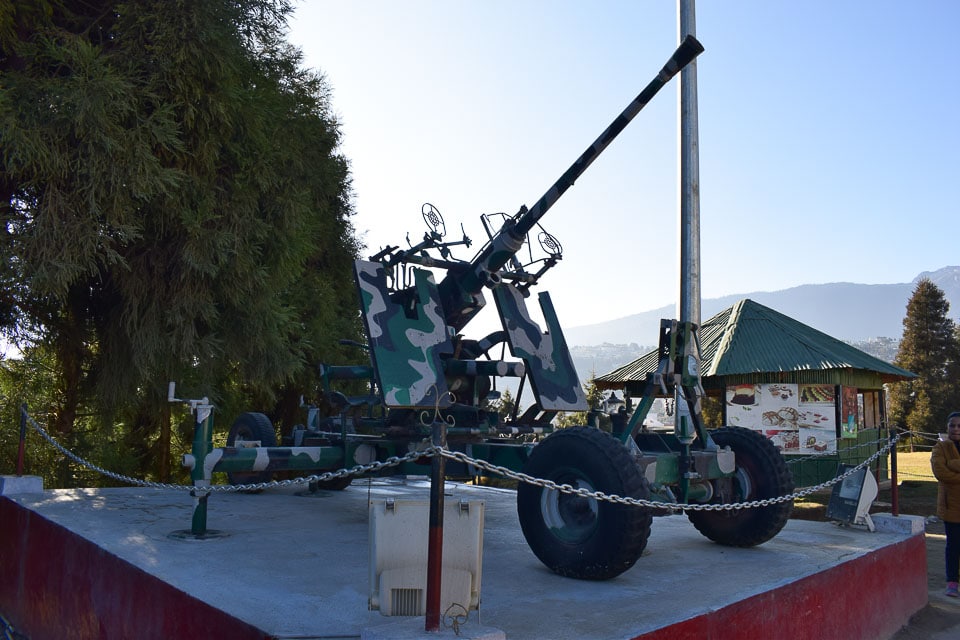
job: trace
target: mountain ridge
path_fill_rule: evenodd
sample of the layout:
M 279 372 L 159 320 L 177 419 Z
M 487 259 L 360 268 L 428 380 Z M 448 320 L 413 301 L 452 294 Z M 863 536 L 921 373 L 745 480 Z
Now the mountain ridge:
M 853 342 L 882 338 L 900 339 L 908 302 L 920 280 L 926 277 L 942 289 L 951 306 L 949 317 L 957 320 L 960 313 L 960 266 L 947 266 L 935 271 L 923 271 L 909 283 L 877 284 L 862 284 L 846 282 L 801 285 L 773 292 L 758 291 L 701 300 L 701 318 L 707 319 L 742 299 L 748 298 L 782 313 L 838 339 Z M 647 344 L 657 341 L 660 319 L 675 316 L 675 306 L 669 305 L 655 309 L 593 324 L 564 328 L 567 345 L 583 347 L 611 344 Z

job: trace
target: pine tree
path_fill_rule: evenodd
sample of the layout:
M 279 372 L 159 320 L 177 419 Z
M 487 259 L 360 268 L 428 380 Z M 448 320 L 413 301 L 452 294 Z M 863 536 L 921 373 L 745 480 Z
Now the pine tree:
M 509 389 L 504 389 L 499 398 L 488 403 L 488 410 L 492 410 L 499 414 L 501 420 L 511 419 L 516 408 L 516 400 Z
M 907 311 L 903 322 L 904 332 L 894 364 L 917 374 L 919 378 L 894 384 L 890 396 L 890 418 L 892 423 L 907 427 L 914 433 L 931 434 L 940 431 L 952 406 L 956 403 L 956 380 L 951 378 L 951 372 L 955 371 L 960 351 L 956 335 L 957 325 L 948 317 L 949 305 L 942 290 L 928 279 L 922 279 L 918 283 L 907 305 Z
M 207 394 L 222 406 L 247 402 L 267 409 L 315 380 L 314 364 L 338 348 L 336 339 L 356 336 L 355 296 L 349 267 L 359 248 L 352 229 L 348 163 L 338 152 L 339 129 L 329 110 L 327 85 L 320 74 L 302 69 L 300 53 L 284 42 L 287 0 L 95 1 L 85 2 L 16 2 L 0 23 L 0 214 L 2 218 L 0 327 L 23 346 L 45 345 L 55 353 L 58 386 L 55 432 L 70 434 L 81 410 L 126 423 L 132 455 L 145 460 L 160 459 L 160 475 L 169 462 L 170 431 L 163 419 L 167 380 L 178 380 L 192 398 Z
M 584 412 L 564 412 L 555 418 L 554 423 L 558 428 L 565 428 L 573 426 L 584 426 L 590 424 L 594 424 L 603 430 L 610 431 L 611 427 L 610 417 L 601 410 L 605 403 L 606 398 L 603 391 L 595 384 L 596 372 L 591 370 L 591 377 L 583 387 L 589 409 Z
M 950 386 L 947 397 L 949 401 L 948 412 L 960 411 L 960 323 L 955 322 L 953 338 L 953 357 L 948 360 L 946 367 L 946 376 Z

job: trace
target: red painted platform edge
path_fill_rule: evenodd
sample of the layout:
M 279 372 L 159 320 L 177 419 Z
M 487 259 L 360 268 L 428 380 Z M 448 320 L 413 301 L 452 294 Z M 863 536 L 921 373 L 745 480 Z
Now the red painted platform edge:
M 149 574 L 76 534 L 5 497 L 0 497 L 0 586 L 0 610 L 17 630 L 35 640 L 65 640 L 95 638 L 136 638 L 140 640 L 180 638 L 223 638 L 260 640 L 271 638 L 268 634 L 213 607 Z
M 891 637 L 909 621 L 910 617 L 929 602 L 925 537 L 921 533 L 794 582 L 709 613 L 638 636 L 633 640 L 726 640 L 768 638 L 790 638 L 794 640 L 874 640 Z

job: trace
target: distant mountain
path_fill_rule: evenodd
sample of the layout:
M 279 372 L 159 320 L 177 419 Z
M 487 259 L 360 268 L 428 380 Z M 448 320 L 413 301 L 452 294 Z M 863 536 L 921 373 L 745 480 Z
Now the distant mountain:
M 907 303 L 920 279 L 928 278 L 942 290 L 951 305 L 950 318 L 960 320 L 960 266 L 948 266 L 933 272 L 922 272 L 910 283 L 873 285 L 849 283 L 835 283 L 799 286 L 775 292 L 756 292 L 732 295 L 701 301 L 701 317 L 705 320 L 742 299 L 749 298 L 836 338 L 852 343 L 867 342 L 882 337 L 900 341 Z M 567 344 L 579 347 L 648 344 L 657 340 L 660 320 L 675 316 L 674 306 L 667 306 L 598 324 L 563 328 Z M 593 357 L 579 349 L 574 350 L 580 377 L 589 377 L 589 371 L 579 371 L 593 359 L 607 361 Z M 596 372 L 602 373 L 631 360 L 634 355 L 607 369 L 596 362 Z
M 571 346 L 570 351 L 577 372 L 581 382 L 585 383 L 593 378 L 607 373 L 634 360 L 657 347 L 657 345 L 649 345 L 645 346 L 634 343 L 626 344 L 605 343 L 598 345 L 591 345 Z
M 624 365 L 655 349 L 656 345 L 641 346 L 635 343 L 627 344 L 604 343 L 600 345 L 576 346 L 569 347 L 577 373 L 583 385 L 595 377 L 611 372 Z M 847 341 L 851 346 L 891 364 L 897 355 L 900 340 L 887 337 L 879 337 L 866 340 Z M 510 392 L 516 393 L 515 385 Z
M 878 337 L 860 341 L 845 341 L 852 346 L 864 352 L 889 363 L 893 363 L 899 351 L 900 339 L 896 339 L 888 337 Z

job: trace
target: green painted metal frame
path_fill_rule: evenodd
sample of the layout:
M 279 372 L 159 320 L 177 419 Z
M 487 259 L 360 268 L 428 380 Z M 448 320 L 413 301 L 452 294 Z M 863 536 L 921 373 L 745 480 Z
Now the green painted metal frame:
M 862 463 L 884 446 L 889 438 L 888 430 L 883 427 L 858 431 L 856 440 L 852 439 L 840 441 L 842 448 L 839 452 L 814 457 L 804 456 L 785 456 L 795 480 L 796 485 L 800 487 L 816 486 L 836 477 L 839 465 L 843 464 L 856 466 Z M 888 456 L 881 456 L 872 467 L 878 482 L 889 480 Z

